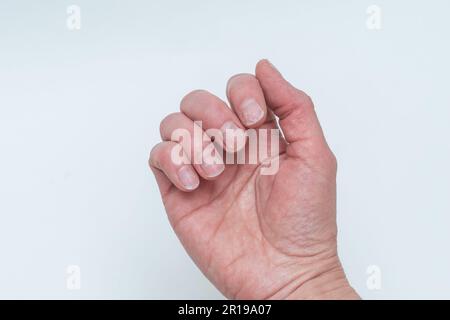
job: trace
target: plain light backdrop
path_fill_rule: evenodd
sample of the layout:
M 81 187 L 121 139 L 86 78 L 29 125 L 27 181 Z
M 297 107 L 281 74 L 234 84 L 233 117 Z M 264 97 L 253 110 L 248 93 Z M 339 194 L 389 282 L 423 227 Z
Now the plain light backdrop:
M 204 88 L 225 99 L 225 83 L 234 73 L 253 72 L 258 59 L 269 58 L 291 82 L 312 96 L 327 138 L 339 161 L 338 196 L 339 251 L 351 283 L 364 298 L 450 298 L 450 196 L 450 118 L 449 61 L 450 1 L 306 1 L 150 1 L 62 0 L 44 1 L 0 0 L 0 298 L 208 298 L 223 298 L 189 259 L 169 226 L 156 184 L 147 166 L 148 152 L 159 139 L 159 122 L 167 113 L 178 111 L 180 99 L 190 90 Z M 78 265 L 81 271 L 81 290 L 69 290 L 66 285 L 68 265 Z M 81 8 L 81 30 L 69 30 L 66 24 L 70 4 Z M 381 8 L 381 30 L 370 30 L 366 24 L 370 4 Z M 367 269 L 373 264 L 381 270 L 381 290 L 369 290 Z

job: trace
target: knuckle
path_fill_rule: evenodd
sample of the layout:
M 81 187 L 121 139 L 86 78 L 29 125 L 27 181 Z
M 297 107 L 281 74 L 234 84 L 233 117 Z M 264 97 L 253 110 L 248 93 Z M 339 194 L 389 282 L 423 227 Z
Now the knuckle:
M 192 100 L 196 99 L 200 98 L 199 97 L 211 95 L 210 94 L 207 90 L 201 89 L 198 89 L 191 91 L 184 96 L 181 100 L 180 104 L 180 108 L 182 109 L 188 106 Z
M 257 81 L 256 77 L 254 75 L 247 73 L 239 73 L 230 77 L 227 83 L 227 94 L 228 96 L 231 92 L 233 90 L 236 88 L 240 88 L 243 82 L 256 81 Z
M 149 161 L 149 165 L 152 166 L 160 168 L 164 168 L 171 159 L 171 156 L 172 150 L 177 144 L 173 142 L 168 141 L 164 142 L 160 142 L 154 146 L 150 152 Z
M 161 120 L 159 130 L 160 128 L 160 133 L 162 134 L 164 127 L 171 121 L 173 121 L 182 115 L 180 112 L 174 112 L 172 113 L 171 113 L 166 116 Z
M 299 89 L 295 89 L 296 93 L 296 95 L 295 96 L 298 104 L 304 107 L 309 107 L 314 108 L 314 104 L 312 99 L 308 94 L 303 91 Z
M 161 143 L 161 142 L 153 146 L 149 154 L 149 156 L 148 163 L 150 167 L 154 167 L 158 166 L 157 157 L 157 153 L 160 147 Z
M 334 153 L 329 149 L 325 152 L 324 157 L 324 162 L 325 166 L 330 173 L 335 174 L 336 174 L 337 170 L 338 162 L 337 164 L 337 159 Z
M 255 76 L 249 73 L 239 73 L 230 77 L 230 80 L 229 78 L 228 82 L 237 80 L 241 81 L 242 80 L 247 80 L 252 79 L 250 80 L 256 79 Z
M 171 113 L 165 116 L 161 122 L 161 124 L 166 123 L 169 121 L 170 121 L 177 118 L 181 115 L 183 115 L 179 112 L 175 112 Z
M 330 164 L 331 168 L 335 171 L 337 171 L 338 165 L 337 157 L 335 155 L 331 150 L 330 153 Z
M 316 165 L 319 170 L 327 175 L 331 176 L 335 176 L 337 172 L 337 168 L 338 164 L 337 159 L 335 155 L 331 150 L 325 141 L 317 142 L 316 147 L 311 155 L 314 160 Z

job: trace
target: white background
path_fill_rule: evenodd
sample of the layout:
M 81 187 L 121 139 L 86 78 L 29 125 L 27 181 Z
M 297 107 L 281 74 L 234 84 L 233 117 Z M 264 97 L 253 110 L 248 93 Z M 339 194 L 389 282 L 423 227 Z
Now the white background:
M 236 72 L 252 72 L 259 58 L 269 58 L 291 82 L 312 95 L 327 137 L 339 161 L 338 194 L 339 250 L 350 281 L 364 298 L 450 298 L 450 231 L 450 149 L 448 139 L 450 134 L 449 59 L 450 3 L 446 1 L 217 1 L 34 1 L 0 0 L 0 298 L 222 298 L 221 294 L 204 278 L 186 254 L 169 226 L 155 182 L 147 167 L 148 150 L 159 140 L 159 121 L 168 113 L 177 111 L 180 98 L 190 90 L 201 88 L 208 89 L 223 98 L 227 79 Z M 66 25 L 66 9 L 72 3 L 81 7 L 81 31 L 69 31 Z M 373 3 L 382 8 L 382 30 L 368 30 L 366 8 Z M 382 289 L 377 291 L 367 289 L 367 269 L 371 264 L 381 267 Z M 81 269 L 81 290 L 67 290 L 67 265 L 78 265 Z

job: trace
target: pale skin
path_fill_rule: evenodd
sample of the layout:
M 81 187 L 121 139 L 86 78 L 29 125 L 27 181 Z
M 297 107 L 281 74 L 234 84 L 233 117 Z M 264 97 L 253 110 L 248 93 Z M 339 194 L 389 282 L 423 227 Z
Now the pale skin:
M 170 223 L 187 252 L 206 277 L 227 297 L 233 299 L 358 299 L 357 295 L 347 280 L 337 253 L 336 200 L 336 160 L 325 139 L 310 97 L 286 81 L 270 62 L 263 60 L 256 65 L 255 74 L 239 74 L 232 77 L 227 85 L 228 104 L 207 91 L 197 90 L 186 95 L 181 102 L 180 112 L 169 115 L 161 123 L 160 129 L 162 141 L 152 149 L 149 162 L 157 181 Z M 235 127 L 245 129 L 277 128 L 275 117 L 279 118 L 279 125 L 283 135 L 280 140 L 278 171 L 271 175 L 261 175 L 261 164 L 220 164 L 210 165 L 192 164 L 193 154 L 202 151 L 187 147 L 185 142 L 173 141 L 172 132 L 180 127 L 192 130 L 195 121 L 202 121 L 203 130 L 214 128 L 222 129 Z M 186 152 L 182 155 L 188 160 L 184 163 L 175 163 L 171 158 L 171 152 L 178 142 Z

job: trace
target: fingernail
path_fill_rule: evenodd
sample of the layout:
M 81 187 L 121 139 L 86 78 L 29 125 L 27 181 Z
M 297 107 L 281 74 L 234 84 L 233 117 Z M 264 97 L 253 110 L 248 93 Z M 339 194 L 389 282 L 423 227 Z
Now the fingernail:
M 226 124 L 225 122 L 221 128 L 221 130 L 222 134 L 224 143 L 226 144 L 227 131 L 231 136 L 234 132 L 235 132 L 240 129 L 235 123 L 231 121 L 227 121 Z
M 222 132 L 225 133 L 227 129 L 228 130 L 236 130 L 240 128 L 235 124 L 235 123 L 231 121 L 226 121 L 228 122 L 225 122 L 221 128 Z
M 256 123 L 261 120 L 264 115 L 264 112 L 260 105 L 253 99 L 246 99 L 241 105 L 241 114 L 243 118 L 244 123 L 247 125 L 252 125 Z
M 216 164 L 203 164 L 202 167 L 205 173 L 209 178 L 213 178 L 216 177 L 221 174 L 224 170 L 224 165 Z
M 213 178 L 219 175 L 224 171 L 225 167 L 221 158 L 217 157 L 213 157 L 209 158 L 204 156 L 202 166 L 202 168 L 207 177 L 212 178 Z
M 234 122 L 230 121 L 227 121 L 221 128 L 221 129 L 223 136 L 223 141 L 225 146 L 228 151 L 233 152 L 237 150 L 240 150 L 241 148 L 245 143 L 245 134 L 244 130 L 238 127 Z
M 199 184 L 199 179 L 197 175 L 192 168 L 193 167 L 187 166 L 183 166 L 178 170 L 178 174 L 180 181 L 185 188 L 189 190 L 194 190 Z

